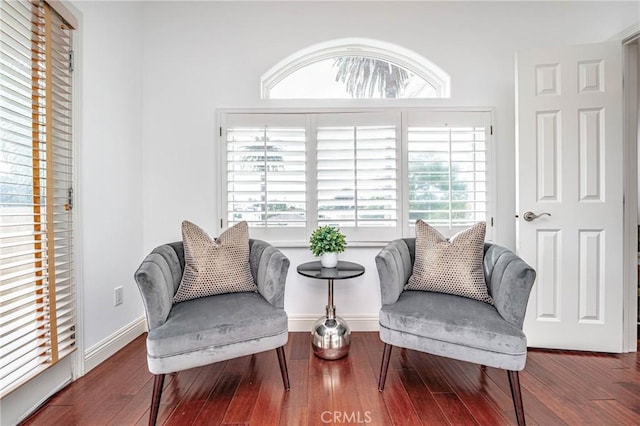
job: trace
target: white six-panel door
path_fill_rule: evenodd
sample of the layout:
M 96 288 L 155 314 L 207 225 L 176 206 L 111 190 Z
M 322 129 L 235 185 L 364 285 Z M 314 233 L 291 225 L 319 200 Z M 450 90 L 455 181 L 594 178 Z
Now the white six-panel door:
M 529 302 L 524 328 L 530 346 L 539 347 L 618 352 L 622 350 L 623 324 L 623 164 L 621 43 L 603 43 L 597 44 L 518 52 L 516 76 L 517 138 L 517 251 L 537 272 L 537 277 Z M 526 211 L 538 215 L 549 213 L 529 221 L 525 220 Z

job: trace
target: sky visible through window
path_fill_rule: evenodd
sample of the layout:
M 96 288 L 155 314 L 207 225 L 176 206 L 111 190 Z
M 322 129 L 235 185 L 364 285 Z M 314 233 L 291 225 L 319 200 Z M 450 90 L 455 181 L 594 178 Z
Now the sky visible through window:
M 342 56 L 313 62 L 291 73 L 273 87 L 270 91 L 270 98 L 289 99 L 354 99 L 417 98 L 429 98 L 438 97 L 436 89 L 424 79 L 405 68 L 386 61 L 369 57 L 357 56 Z

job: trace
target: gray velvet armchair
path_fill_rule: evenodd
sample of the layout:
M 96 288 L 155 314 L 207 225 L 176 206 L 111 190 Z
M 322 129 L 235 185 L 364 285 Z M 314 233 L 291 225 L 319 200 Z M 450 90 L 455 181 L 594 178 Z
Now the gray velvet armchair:
M 535 271 L 513 252 L 501 246 L 485 243 L 483 268 L 489 293 L 493 298 L 494 305 L 468 298 L 443 293 L 422 291 L 405 291 L 404 287 L 412 273 L 415 256 L 415 238 L 393 240 L 375 258 L 380 280 L 382 306 L 380 312 L 380 338 L 385 343 L 379 381 L 379 390 L 383 392 L 392 348 L 396 346 L 478 364 L 507 370 L 518 425 L 523 425 L 525 421 L 518 372 L 524 369 L 527 353 L 527 342 L 522 326 L 530 292 L 535 279 Z
M 225 360 L 269 350 L 276 349 L 285 390 L 289 390 L 289 381 L 284 350 L 288 337 L 288 318 L 284 308 L 284 298 L 285 284 L 290 262 L 280 251 L 264 241 L 251 239 L 249 262 L 252 276 L 259 292 L 230 293 L 198 298 L 174 304 L 173 297 L 179 286 L 185 265 L 183 242 L 162 245 L 156 248 L 145 258 L 134 276 L 142 295 L 148 323 L 147 350 L 148 369 L 155 377 L 149 424 L 156 422 L 165 374 L 201 366 Z

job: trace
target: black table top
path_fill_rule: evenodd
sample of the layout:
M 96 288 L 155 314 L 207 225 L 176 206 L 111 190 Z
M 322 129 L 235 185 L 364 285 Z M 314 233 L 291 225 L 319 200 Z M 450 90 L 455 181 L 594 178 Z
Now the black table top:
M 297 272 L 302 275 L 307 277 L 321 279 L 332 279 L 336 280 L 353 278 L 361 275 L 365 272 L 365 268 L 361 265 L 353 262 L 343 261 L 339 261 L 335 268 L 326 268 L 322 267 L 320 261 L 314 261 L 301 264 L 297 268 Z

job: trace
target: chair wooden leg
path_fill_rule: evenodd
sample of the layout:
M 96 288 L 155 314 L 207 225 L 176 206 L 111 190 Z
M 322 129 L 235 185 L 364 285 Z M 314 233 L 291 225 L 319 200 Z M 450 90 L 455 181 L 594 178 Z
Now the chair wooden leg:
M 158 374 L 160 375 L 155 375 L 154 382 L 150 412 L 149 421 L 149 426 L 155 426 L 157 419 L 163 386 L 164 382 L 165 374 Z
M 290 385 L 286 360 L 284 349 L 284 346 L 276 348 L 280 368 L 283 382 L 285 390 L 290 390 Z
M 380 371 L 379 384 L 378 389 L 381 393 L 384 389 L 391 353 L 393 346 L 385 343 Z
M 525 418 L 520 385 L 518 371 L 507 370 L 513 402 L 516 414 L 517 422 L 518 426 L 525 426 Z

